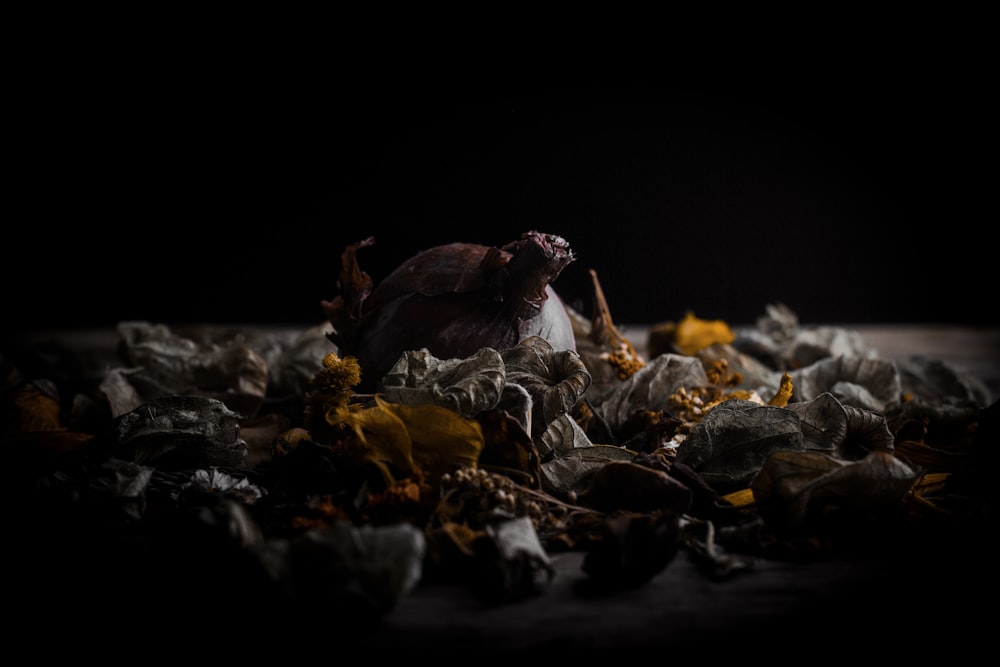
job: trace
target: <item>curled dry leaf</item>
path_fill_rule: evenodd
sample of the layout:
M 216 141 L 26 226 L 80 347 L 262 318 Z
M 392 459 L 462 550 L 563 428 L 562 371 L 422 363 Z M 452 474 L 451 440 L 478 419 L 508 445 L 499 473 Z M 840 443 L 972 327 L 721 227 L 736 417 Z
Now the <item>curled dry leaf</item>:
M 784 304 L 768 304 L 764 315 L 758 318 L 754 327 L 738 327 L 734 329 L 735 338 L 732 344 L 739 351 L 760 360 L 768 367 L 780 371 L 802 368 L 825 358 L 841 356 L 871 357 L 878 356 L 858 332 L 841 327 L 825 326 L 802 327 L 795 313 Z
M 239 415 L 228 408 L 222 401 L 202 396 L 164 396 L 146 402 L 134 410 L 114 419 L 115 454 L 124 460 L 171 470 L 217 466 L 245 467 L 249 446 L 240 436 Z
M 856 460 L 865 456 L 872 451 L 881 449 L 892 451 L 894 438 L 883 415 L 842 404 L 833 394 L 826 392 L 810 401 L 791 403 L 787 407 L 799 416 L 804 440 L 804 448 L 815 451 L 824 451 L 842 460 Z
M 480 560 L 474 582 L 474 589 L 485 599 L 495 602 L 509 602 L 540 593 L 551 583 L 555 575 L 555 569 L 536 532 L 531 519 L 527 515 L 488 523 L 485 528 L 490 547 L 487 551 L 491 556 Z
M 762 515 L 777 532 L 822 531 L 839 526 L 857 525 L 857 521 L 867 522 L 874 518 L 898 518 L 904 510 L 904 498 L 921 474 L 886 450 L 876 450 L 857 462 L 847 462 L 821 452 L 777 451 L 770 455 L 750 485 Z
M 834 394 L 843 403 L 857 407 L 882 412 L 899 402 L 902 396 L 902 389 L 898 372 L 893 362 L 883 359 L 854 356 L 840 356 L 821 359 L 810 365 L 790 372 L 794 387 L 794 401 L 810 401 L 826 391 Z
M 506 382 L 504 361 L 495 349 L 483 348 L 465 359 L 438 359 L 424 348 L 405 352 L 380 382 L 379 392 L 390 402 L 412 405 L 427 404 L 448 408 L 465 417 L 472 418 L 481 412 L 492 409 L 498 404 Z
M 534 439 L 536 446 L 542 460 L 545 461 L 565 455 L 575 449 L 585 447 L 591 447 L 593 444 L 578 423 L 568 415 L 562 415 L 550 423 L 544 432 Z
M 591 376 L 579 354 L 572 350 L 556 350 L 544 337 L 532 336 L 526 338 L 515 346 L 500 352 L 506 369 L 506 382 L 524 387 L 531 396 L 533 402 L 532 435 L 540 435 L 552 421 L 567 413 L 573 408 L 590 385 Z
M 688 466 L 721 492 L 725 493 L 746 485 L 759 470 L 769 455 L 774 451 L 803 449 L 804 441 L 799 415 L 788 409 L 762 405 L 741 399 L 730 399 L 712 408 L 692 430 L 677 451 L 675 461 Z
M 255 416 L 267 392 L 270 371 L 266 360 L 244 338 L 221 335 L 217 338 L 206 336 L 199 340 L 178 334 L 165 326 L 136 321 L 118 323 L 120 339 L 118 350 L 127 367 L 113 371 L 102 387 L 113 409 L 112 416 L 118 416 L 136 408 L 143 402 L 163 396 L 197 395 L 221 400 L 232 410 L 246 416 Z
M 332 618 L 350 618 L 355 621 L 370 620 L 390 613 L 422 578 L 422 568 L 427 546 L 424 534 L 418 527 L 405 523 L 384 526 L 354 525 L 346 521 L 337 521 L 331 526 L 307 530 L 287 540 L 269 542 L 259 549 L 259 556 L 278 576 L 278 583 L 285 587 L 313 613 Z
M 946 362 L 921 356 L 911 356 L 896 362 L 903 391 L 914 399 L 930 405 L 950 405 L 967 403 L 979 407 L 985 407 L 991 403 L 992 399 L 991 391 L 981 379 L 963 372 Z
M 610 462 L 629 462 L 634 457 L 635 453 L 619 447 L 598 444 L 569 450 L 557 457 L 541 464 L 542 480 L 542 488 L 556 497 L 566 499 L 575 499 L 578 494 L 586 489 L 591 476 Z

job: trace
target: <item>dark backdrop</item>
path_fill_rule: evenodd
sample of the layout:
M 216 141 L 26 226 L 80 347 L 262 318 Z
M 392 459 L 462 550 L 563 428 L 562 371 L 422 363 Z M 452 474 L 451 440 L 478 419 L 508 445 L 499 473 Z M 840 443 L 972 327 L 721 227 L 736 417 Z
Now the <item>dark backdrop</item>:
M 334 296 L 341 252 L 346 245 L 374 235 L 376 243 L 359 254 L 361 265 L 377 282 L 401 261 L 426 247 L 459 240 L 499 246 L 533 229 L 565 236 L 578 256 L 553 285 L 566 301 L 589 314 L 592 303 L 588 269 L 596 270 L 617 323 L 650 323 L 676 319 L 691 311 L 703 318 L 750 324 L 771 303 L 784 302 L 806 323 L 923 322 L 996 324 L 992 188 L 985 171 L 993 156 L 983 154 L 987 114 L 980 91 L 963 84 L 947 89 L 922 87 L 919 79 L 849 79 L 789 85 L 672 86 L 644 83 L 615 86 L 532 86 L 514 80 L 472 88 L 424 84 L 420 79 L 298 80 L 294 77 L 173 76 L 155 71 L 125 81 L 66 78 L 56 104 L 39 105 L 15 186 L 30 204 L 8 219 L 4 270 L 7 330 L 110 326 L 121 320 L 283 324 L 322 322 L 319 300 Z

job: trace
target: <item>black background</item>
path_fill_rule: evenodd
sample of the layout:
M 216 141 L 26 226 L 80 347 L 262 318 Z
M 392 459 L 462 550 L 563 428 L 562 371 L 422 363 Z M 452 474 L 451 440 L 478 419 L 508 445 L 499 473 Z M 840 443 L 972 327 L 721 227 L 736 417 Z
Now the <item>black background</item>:
M 689 311 L 703 318 L 750 324 L 772 303 L 783 302 L 805 323 L 930 322 L 996 324 L 992 203 L 986 84 L 974 77 L 925 79 L 920 73 L 823 76 L 769 82 L 729 81 L 724 85 L 686 85 L 656 81 L 557 83 L 513 77 L 429 82 L 414 70 L 393 76 L 297 76 L 288 70 L 240 72 L 221 67 L 182 72 L 147 63 L 111 74 L 71 70 L 43 84 L 44 102 L 27 102 L 14 188 L 24 203 L 8 213 L 4 268 L 7 330 L 106 327 L 123 320 L 183 323 L 313 324 L 324 320 L 319 301 L 335 296 L 341 252 L 347 245 L 373 235 L 376 245 L 362 250 L 358 261 L 377 282 L 403 260 L 424 248 L 457 240 L 500 246 L 533 229 L 566 237 L 577 257 L 553 285 L 567 302 L 589 314 L 593 302 L 588 269 L 595 269 L 617 324 L 674 321 Z

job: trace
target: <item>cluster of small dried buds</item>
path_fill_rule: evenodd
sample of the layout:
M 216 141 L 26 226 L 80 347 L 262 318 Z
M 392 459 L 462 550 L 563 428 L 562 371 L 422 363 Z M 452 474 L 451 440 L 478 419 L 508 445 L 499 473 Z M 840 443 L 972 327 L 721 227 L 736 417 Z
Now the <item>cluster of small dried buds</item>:
M 559 530 L 563 528 L 561 507 L 546 501 L 544 495 L 520 485 L 507 476 L 476 467 L 464 466 L 441 476 L 442 495 L 452 492 L 476 494 L 487 506 L 478 508 L 486 513 L 502 513 L 517 517 L 525 516 L 531 520 L 537 530 Z
M 729 368 L 729 361 L 724 358 L 716 360 L 705 368 L 707 378 L 711 384 L 721 387 L 734 387 L 743 382 L 743 374 L 738 371 L 731 372 Z
M 685 387 L 681 387 L 667 398 L 669 402 L 676 410 L 677 417 L 683 421 L 698 421 L 708 409 L 718 403 L 717 391 L 702 387 L 695 387 L 689 390 Z
M 612 352 L 608 352 L 601 355 L 601 359 L 608 362 L 618 369 L 617 375 L 620 380 L 625 380 L 642 368 L 646 363 L 640 358 L 632 346 L 626 341 L 622 341 L 618 345 Z

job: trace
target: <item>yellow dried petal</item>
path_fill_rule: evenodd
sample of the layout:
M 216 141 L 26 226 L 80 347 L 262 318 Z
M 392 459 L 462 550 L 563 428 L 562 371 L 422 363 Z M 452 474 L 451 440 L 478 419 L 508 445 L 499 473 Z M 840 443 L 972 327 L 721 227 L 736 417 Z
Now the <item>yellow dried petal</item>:
M 696 317 L 692 312 L 688 312 L 674 330 L 674 344 L 681 353 L 687 355 L 694 355 L 699 351 L 716 343 L 723 344 L 731 344 L 736 337 L 726 322 L 721 320 L 704 320 Z
M 450 409 L 433 405 L 409 405 L 389 403 L 376 394 L 375 400 L 379 408 L 394 415 L 405 426 L 412 448 L 411 452 L 412 458 L 421 468 L 435 478 L 457 466 L 475 466 L 485 445 L 485 439 L 480 422 L 465 418 Z
M 785 372 L 781 377 L 780 386 L 776 392 L 768 402 L 768 405 L 776 407 L 786 407 L 789 400 L 791 399 L 794 390 L 792 379 L 789 373 Z
M 753 493 L 750 488 L 746 488 L 722 496 L 722 498 L 730 503 L 735 507 L 742 507 L 752 505 L 755 501 Z

